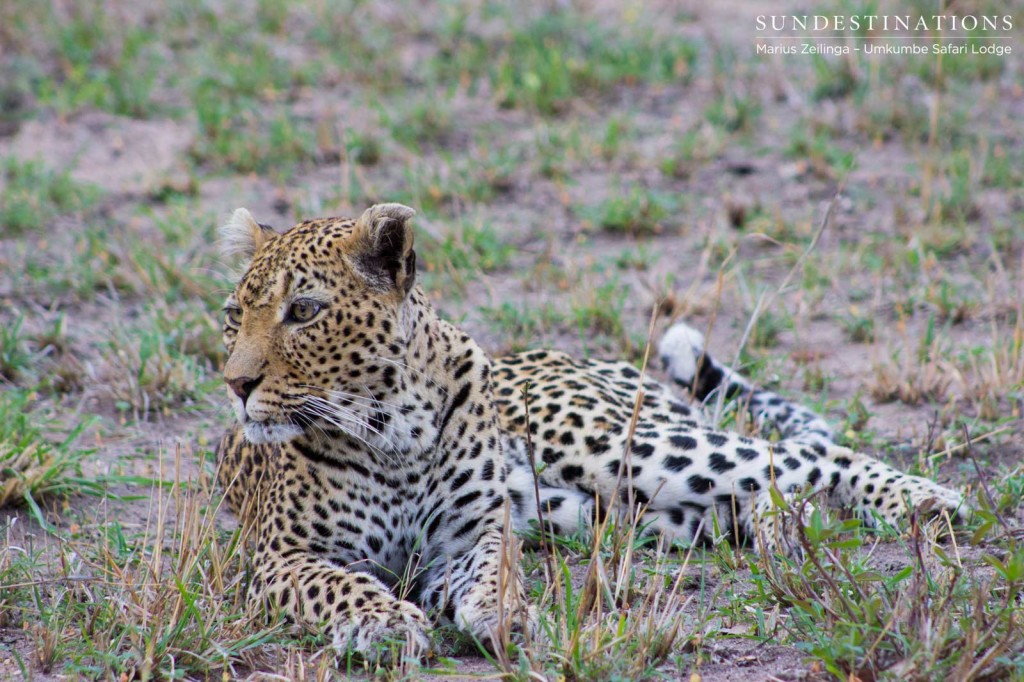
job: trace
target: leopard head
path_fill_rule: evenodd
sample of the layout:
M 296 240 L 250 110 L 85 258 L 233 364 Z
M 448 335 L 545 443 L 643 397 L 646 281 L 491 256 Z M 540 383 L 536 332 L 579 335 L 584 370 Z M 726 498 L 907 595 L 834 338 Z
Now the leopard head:
M 394 391 L 405 342 L 401 321 L 402 306 L 406 305 L 415 282 L 415 257 L 410 219 L 416 212 L 399 204 L 377 204 L 355 219 L 328 218 L 303 222 L 282 233 L 258 223 L 246 209 L 238 209 L 221 231 L 223 253 L 246 259 L 245 272 L 224 305 L 223 339 L 229 354 L 223 373 L 229 396 L 247 439 L 252 443 L 283 442 L 314 430 L 322 435 L 340 431 L 365 441 L 380 435 L 381 397 Z

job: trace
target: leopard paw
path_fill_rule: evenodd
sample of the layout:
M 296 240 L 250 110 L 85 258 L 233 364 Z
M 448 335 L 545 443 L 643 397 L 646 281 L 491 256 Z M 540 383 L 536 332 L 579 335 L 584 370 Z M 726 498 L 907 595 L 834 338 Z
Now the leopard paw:
M 903 513 L 909 512 L 911 508 L 929 517 L 936 517 L 947 514 L 954 523 L 961 523 L 970 520 L 972 509 L 963 496 L 958 492 L 940 485 L 929 479 L 916 476 L 907 476 L 901 489 L 903 503 L 899 511 Z
M 428 621 L 423 612 L 413 604 L 397 599 L 376 610 L 368 610 L 354 614 L 346 618 L 342 616 L 332 629 L 332 643 L 336 650 L 357 653 L 366 659 L 375 661 L 388 659 L 397 646 L 404 651 L 410 650 L 417 658 L 429 652 Z

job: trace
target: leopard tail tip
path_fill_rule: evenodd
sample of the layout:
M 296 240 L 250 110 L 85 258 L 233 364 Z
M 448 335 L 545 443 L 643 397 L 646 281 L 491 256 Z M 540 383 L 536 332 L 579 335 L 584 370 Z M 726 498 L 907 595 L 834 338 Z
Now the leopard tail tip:
M 673 379 L 686 384 L 692 383 L 696 374 L 698 361 L 704 350 L 705 339 L 703 334 L 684 322 L 677 322 L 666 331 L 658 345 L 658 352 L 663 367 Z

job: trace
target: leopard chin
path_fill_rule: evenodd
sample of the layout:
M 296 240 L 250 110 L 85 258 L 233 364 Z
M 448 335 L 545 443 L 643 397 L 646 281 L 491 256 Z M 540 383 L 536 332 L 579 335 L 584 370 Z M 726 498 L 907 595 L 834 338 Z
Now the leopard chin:
M 243 428 L 243 432 L 247 441 L 255 445 L 287 442 L 302 435 L 303 431 L 299 426 L 289 423 L 248 421 Z

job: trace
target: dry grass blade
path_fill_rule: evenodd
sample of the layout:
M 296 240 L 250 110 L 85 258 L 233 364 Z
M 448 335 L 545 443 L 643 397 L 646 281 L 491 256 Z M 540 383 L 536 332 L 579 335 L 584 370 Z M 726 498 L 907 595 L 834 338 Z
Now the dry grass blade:
M 216 506 L 209 504 L 211 490 L 181 477 L 182 450 L 177 449 L 172 487 L 154 486 L 152 522 L 135 534 L 113 519 L 103 524 L 99 545 L 79 538 L 62 542 L 61 565 L 50 569 L 54 576 L 18 586 L 35 591 L 42 612 L 58 618 L 44 617 L 48 629 L 39 631 L 37 655 L 51 661 L 73 649 L 78 665 L 116 677 L 173 678 L 187 671 L 214 673 L 218 671 L 244 670 L 273 654 L 280 626 L 263 627 L 262 615 L 246 606 L 246 560 L 244 529 L 228 535 L 215 529 Z M 83 639 L 54 635 L 81 631 Z
M 609 677 L 639 679 L 647 676 L 675 651 L 675 643 L 686 626 L 679 613 L 689 599 L 682 596 L 683 577 L 692 556 L 688 553 L 680 559 L 662 541 L 651 555 L 638 549 L 648 542 L 643 538 L 646 504 L 634 506 L 627 448 L 611 500 L 595 500 L 596 508 L 610 511 L 597 519 L 582 558 L 587 567 L 581 575 L 573 571 L 557 542 L 548 542 L 544 563 L 546 588 L 539 605 L 542 628 L 548 636 L 548 642 L 535 642 L 531 650 L 532 666 L 550 657 L 557 661 L 560 674 L 570 679 L 589 679 Z M 629 444 L 635 431 L 643 398 L 642 389 L 637 395 L 627 437 Z M 649 341 L 640 370 L 643 377 L 650 350 Z
M 22 448 L 4 440 L 0 445 L 0 463 L 4 476 L 0 490 L 0 507 L 23 501 L 26 493 L 33 488 L 35 483 L 45 478 L 47 472 L 56 461 L 52 453 L 41 453 L 38 444 L 34 443 Z

